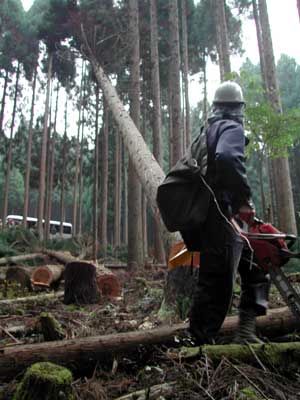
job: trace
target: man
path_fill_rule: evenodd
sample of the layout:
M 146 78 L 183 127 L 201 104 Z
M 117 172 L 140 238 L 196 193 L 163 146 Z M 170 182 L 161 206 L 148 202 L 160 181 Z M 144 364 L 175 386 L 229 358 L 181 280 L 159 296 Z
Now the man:
M 202 229 L 200 260 L 199 279 L 190 314 L 190 331 L 199 344 L 206 343 L 212 343 L 220 328 L 230 307 L 233 293 L 233 287 L 238 269 L 241 277 L 241 298 L 239 312 L 239 327 L 235 337 L 235 342 L 242 343 L 259 341 L 255 333 L 255 317 L 266 313 L 269 282 L 262 271 L 250 263 L 251 253 L 241 236 L 234 229 L 230 222 L 233 216 L 237 215 L 250 225 L 253 220 L 255 212 L 251 204 L 251 192 L 246 174 L 244 152 L 246 142 L 243 125 L 245 103 L 240 85 L 229 81 L 221 84 L 215 94 L 213 104 L 213 115 L 208 121 L 208 127 L 206 131 L 207 149 L 208 156 L 206 181 L 213 191 L 214 195 L 210 202 L 206 220 Z

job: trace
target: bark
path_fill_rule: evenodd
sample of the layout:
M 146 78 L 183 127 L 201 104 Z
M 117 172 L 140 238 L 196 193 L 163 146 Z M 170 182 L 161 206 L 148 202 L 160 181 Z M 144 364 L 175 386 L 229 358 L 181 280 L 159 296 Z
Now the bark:
M 96 278 L 96 269 L 95 265 L 87 262 L 81 261 L 76 260 L 67 264 L 65 271 L 64 304 L 91 304 L 98 303 L 100 298 L 100 294 L 98 288 Z
M 114 204 L 114 248 L 121 246 L 121 205 L 122 193 L 121 184 L 122 168 L 121 145 L 121 139 L 119 130 L 115 128 L 115 156 L 114 160 L 115 180 Z
M 169 169 L 171 169 L 175 163 L 173 159 L 174 152 L 173 150 L 174 144 L 173 146 L 174 141 L 173 134 L 173 118 L 172 113 L 173 115 L 172 106 L 173 89 L 172 82 L 172 78 L 171 69 L 169 65 L 168 72 L 168 120 L 169 150 Z
M 81 79 L 79 99 L 78 122 L 77 138 L 76 142 L 75 165 L 75 171 L 73 191 L 73 210 L 72 217 L 73 235 L 76 236 L 77 232 L 77 203 L 78 187 L 79 165 L 80 140 L 81 115 L 82 103 L 83 80 L 84 72 L 84 61 L 82 61 Z
M 6 220 L 8 208 L 8 202 L 10 182 L 10 177 L 12 165 L 13 147 L 13 135 L 15 124 L 16 109 L 17 103 L 18 93 L 18 89 L 20 73 L 20 62 L 18 65 L 16 75 L 16 79 L 14 97 L 12 116 L 11 124 L 10 129 L 10 135 L 9 146 L 7 156 L 6 170 L 5 181 L 4 193 L 3 206 L 2 221 L 3 223 L 2 225 L 4 228 Z
M 152 97 L 153 105 L 152 125 L 153 133 L 153 155 L 162 168 L 163 162 L 163 153 L 162 132 L 161 109 L 160 83 L 159 66 L 158 38 L 157 19 L 157 0 L 151 0 L 150 3 L 151 31 L 151 67 L 152 65 L 151 74 Z M 159 220 L 154 217 L 154 257 L 159 262 L 164 262 L 166 257 L 165 254 L 160 229 Z
M 128 174 L 128 219 L 129 223 L 128 228 L 128 265 L 131 266 L 136 265 L 139 267 L 144 263 L 143 251 L 142 220 L 142 190 L 140 181 L 138 178 L 137 172 L 131 156 L 129 153 Z M 140 129 L 140 57 L 139 23 L 139 17 L 138 0 L 129 0 L 129 23 L 131 50 L 130 77 L 130 115 L 137 129 Z
M 39 192 L 38 205 L 38 223 L 37 225 L 38 229 L 38 233 L 41 240 L 44 236 L 43 228 L 44 206 L 45 191 L 46 169 L 47 144 L 48 126 L 49 108 L 50 86 L 52 74 L 53 55 L 52 51 L 49 55 L 48 66 L 47 87 L 46 91 L 45 110 L 44 118 L 43 131 L 40 164 Z
M 225 1 L 214 0 L 215 23 L 217 36 L 217 40 L 218 46 L 217 44 L 219 59 L 220 71 L 220 75 L 221 81 L 226 80 L 228 76 L 231 72 L 230 57 L 229 45 L 228 32 L 226 20 Z
M 93 195 L 94 199 L 93 204 L 93 257 L 95 261 L 97 259 L 98 251 L 98 188 L 99 174 L 98 170 L 99 166 L 99 140 L 98 125 L 99 103 L 99 88 L 97 83 L 96 86 L 96 109 L 95 114 L 96 112 L 95 119 L 95 137 L 94 142 L 95 146 L 94 151 L 94 191 Z
M 56 104 L 55 107 L 55 112 L 53 128 L 53 132 L 51 142 L 51 153 L 49 164 L 50 168 L 49 169 L 50 174 L 49 175 L 48 192 L 46 208 L 45 229 L 45 235 L 46 239 L 49 239 L 50 233 L 50 222 L 52 211 L 52 202 L 53 184 L 54 180 L 55 162 L 55 154 L 56 134 L 57 116 L 58 110 L 59 88 L 59 83 L 57 86 Z
M 2 134 L 3 124 L 4 117 L 5 105 L 7 90 L 8 83 L 9 77 L 9 73 L 7 70 L 5 76 L 4 80 L 4 84 L 2 98 L 1 104 L 0 121 L 0 135 Z
M 185 104 L 185 114 L 184 112 L 185 120 L 184 119 L 185 127 L 185 143 L 187 148 L 190 144 L 191 140 L 190 123 L 190 114 L 189 93 L 189 89 L 188 72 L 189 68 L 188 47 L 188 42 L 187 19 L 187 0 L 181 0 L 182 34 L 182 49 L 183 79 L 184 94 Z
M 259 169 L 258 173 L 259 177 L 260 193 L 261 202 L 263 219 L 266 220 L 266 202 L 264 188 L 264 179 L 263 174 L 264 168 L 264 156 L 262 152 L 260 152 L 258 153 L 259 161 Z
M 41 266 L 34 269 L 31 276 L 31 281 L 33 285 L 48 287 L 49 287 L 54 283 L 61 279 L 64 269 L 64 267 L 60 265 L 44 265 L 46 266 Z
M 299 17 L 300 20 L 300 0 L 297 0 L 297 6 Z
M 122 226 L 123 230 L 123 243 L 128 246 L 128 177 L 126 165 L 126 159 L 125 150 L 123 144 L 123 142 L 121 142 L 122 146 L 122 149 L 121 153 L 122 157 L 123 175 L 123 184 L 124 190 L 123 188 L 124 193 L 123 197 L 124 203 L 123 218 L 123 222 Z M 127 163 L 128 165 L 128 160 Z
M 36 63 L 33 79 L 32 94 L 30 118 L 27 147 L 26 164 L 26 169 L 24 186 L 24 195 L 23 218 L 23 227 L 26 228 L 27 226 L 27 222 L 29 202 L 30 181 L 31 163 L 32 144 L 33 128 L 34 115 L 35 103 L 35 97 L 36 87 L 37 73 L 38 63 Z
M 173 0 L 169 0 L 169 18 L 170 40 L 170 61 L 169 65 L 172 88 L 171 97 L 172 119 L 172 137 L 173 141 L 172 152 L 172 162 L 175 163 L 182 157 L 183 152 L 181 128 L 181 113 L 180 90 L 180 61 L 179 38 L 179 31 L 178 8 L 178 2 Z
M 204 64 L 203 67 L 203 81 L 204 87 L 203 106 L 203 116 L 202 121 L 203 119 L 204 124 L 207 124 L 208 114 L 208 108 L 207 89 L 207 58 L 205 52 L 203 55 Z
M 67 112 L 68 100 L 66 97 L 65 108 L 65 117 L 64 115 L 65 123 L 64 131 L 63 146 L 63 153 L 62 157 L 63 157 L 62 163 L 61 182 L 61 186 L 60 207 L 60 222 L 61 220 L 60 229 L 60 238 L 64 237 L 63 236 L 63 223 L 65 220 L 65 192 L 66 170 L 66 161 L 67 153 L 66 155 L 67 139 Z
M 95 363 L 108 357 L 113 357 L 118 353 L 126 353 L 134 351 L 139 345 L 170 344 L 174 344 L 174 337 L 180 335 L 183 330 L 187 328 L 187 324 L 178 324 L 173 326 L 167 326 L 145 331 L 139 331 L 122 333 L 102 336 L 98 336 L 52 342 L 13 346 L 1 349 L 0 366 L 0 374 L 3 376 L 13 375 L 35 362 L 47 359 L 50 362 L 55 362 L 65 366 L 71 365 L 76 369 L 83 369 L 87 364 Z M 273 311 L 267 316 L 257 318 L 257 324 L 260 332 L 266 335 L 271 331 L 281 332 L 292 331 L 299 326 L 298 320 L 294 318 L 287 308 L 283 308 Z M 237 317 L 227 317 L 221 329 L 221 333 L 233 335 L 237 328 Z M 294 345 L 290 343 L 292 349 Z M 297 351 L 298 356 L 299 357 L 300 352 Z
M 22 263 L 25 261 L 32 260 L 38 258 L 45 258 L 45 255 L 41 253 L 34 253 L 32 254 L 26 254 L 17 256 L 5 257 L 0 258 L 0 266 L 3 265 L 15 264 Z
M 273 161 L 275 172 L 276 182 L 275 182 L 277 193 L 276 199 L 278 212 L 278 226 L 281 231 L 297 234 L 294 204 L 293 200 L 292 189 L 288 159 L 285 157 L 279 157 Z M 266 0 L 258 0 L 259 11 L 259 15 L 261 26 L 263 50 L 265 66 L 265 73 L 267 96 L 275 111 L 282 114 L 282 109 L 276 74 L 276 67 L 274 57 L 271 33 L 268 15 Z
M 102 152 L 101 177 L 101 191 L 100 202 L 101 206 L 100 225 L 100 240 L 102 251 L 102 255 L 106 258 L 107 250 L 107 221 L 108 199 L 108 137 L 109 129 L 108 122 L 109 124 L 108 112 L 108 108 L 106 103 L 104 100 L 103 105 L 103 111 L 102 148 Z
M 117 297 L 121 296 L 121 292 L 122 292 L 119 280 L 117 276 L 103 265 L 97 265 L 96 268 L 96 278 L 98 289 L 99 289 L 102 296 L 113 297 Z

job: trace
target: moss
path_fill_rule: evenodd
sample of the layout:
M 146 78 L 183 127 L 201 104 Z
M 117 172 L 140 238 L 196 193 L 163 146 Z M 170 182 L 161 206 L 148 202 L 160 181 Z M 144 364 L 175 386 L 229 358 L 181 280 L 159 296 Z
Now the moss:
M 256 390 L 252 387 L 246 387 L 242 389 L 239 392 L 238 396 L 238 400 L 261 400 L 261 397 L 258 395 Z
M 26 372 L 22 380 L 18 386 L 15 394 L 12 400 L 57 400 L 61 399 L 68 400 L 74 400 L 71 384 L 73 379 L 72 374 L 68 369 L 48 362 L 40 362 L 32 365 Z

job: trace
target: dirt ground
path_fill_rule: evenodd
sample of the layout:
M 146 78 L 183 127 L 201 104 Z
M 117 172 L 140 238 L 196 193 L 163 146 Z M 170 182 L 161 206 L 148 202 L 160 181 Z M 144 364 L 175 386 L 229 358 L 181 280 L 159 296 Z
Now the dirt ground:
M 74 372 L 73 390 L 75 399 L 94 400 L 104 400 L 117 399 L 129 393 L 138 393 L 126 399 L 224 399 L 300 399 L 300 366 L 290 371 L 266 368 L 262 363 L 255 366 L 245 365 L 235 365 L 224 358 L 219 365 L 215 365 L 207 358 L 185 361 L 171 357 L 169 349 L 163 346 L 140 347 L 136 351 L 124 356 L 120 356 L 105 364 L 87 365 L 83 373 Z M 166 270 L 151 268 L 133 276 L 120 269 L 118 273 L 122 284 L 122 296 L 113 299 L 102 297 L 98 304 L 88 305 L 64 305 L 61 298 L 39 302 L 0 306 L 0 349 L 7 346 L 43 342 L 44 338 L 39 322 L 39 317 L 42 312 L 51 313 L 61 325 L 65 339 L 132 331 L 155 328 L 163 324 L 157 316 L 163 298 Z M 6 297 L 21 297 L 41 293 L 45 293 L 45 289 L 36 289 L 32 292 L 18 284 L 5 282 L 0 283 L 0 299 Z M 10 380 L 0 376 L 0 400 L 12 399 L 18 383 L 22 377 L 22 372 Z M 276 289 L 271 289 L 271 307 L 285 306 Z M 236 313 L 239 294 L 239 288 L 237 284 L 231 313 Z M 175 306 L 180 308 L 182 318 L 187 317 L 188 306 L 182 303 Z M 63 282 L 61 282 L 56 291 L 63 290 Z M 179 317 L 172 322 L 183 322 Z M 142 394 L 137 392 L 143 389 L 147 390 Z M 47 289 L 50 294 L 54 289 Z M 158 384 L 158 391 L 153 390 Z

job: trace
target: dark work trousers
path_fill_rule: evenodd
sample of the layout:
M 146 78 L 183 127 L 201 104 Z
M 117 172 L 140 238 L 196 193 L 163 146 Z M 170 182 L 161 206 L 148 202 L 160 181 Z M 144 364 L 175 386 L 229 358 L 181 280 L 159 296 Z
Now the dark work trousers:
M 249 263 L 246 259 L 250 258 L 246 250 L 246 258 L 241 260 L 242 253 L 245 246 L 243 239 L 237 234 L 229 223 L 221 216 L 214 203 L 212 203 L 209 209 L 207 221 L 203 230 L 203 236 L 201 240 L 200 263 L 198 284 L 195 291 L 193 302 L 190 313 L 190 328 L 191 332 L 197 339 L 199 343 L 210 343 L 217 334 L 222 324 L 231 305 L 233 289 L 238 269 L 241 274 L 242 290 L 241 303 L 241 307 L 251 308 L 256 302 L 255 296 L 257 291 L 253 290 L 253 285 L 260 287 L 260 283 L 265 283 L 265 275 L 256 266 L 256 270 L 249 268 Z M 256 309 L 257 314 L 262 314 L 263 307 Z M 266 306 L 266 301 L 261 300 L 261 304 Z

